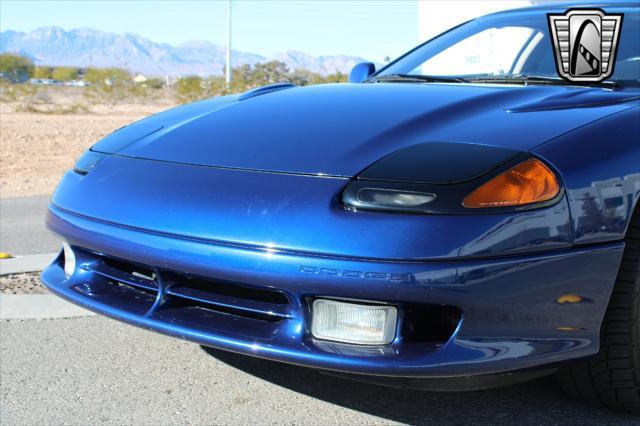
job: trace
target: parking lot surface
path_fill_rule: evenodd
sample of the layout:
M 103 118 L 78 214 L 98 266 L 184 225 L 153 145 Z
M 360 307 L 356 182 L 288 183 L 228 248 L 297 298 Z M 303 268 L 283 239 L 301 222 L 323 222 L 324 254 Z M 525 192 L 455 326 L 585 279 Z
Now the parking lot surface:
M 0 198 L 0 251 L 10 253 L 14 255 L 29 255 L 41 253 L 52 253 L 58 251 L 60 247 L 60 241 L 45 228 L 45 216 L 50 196 L 33 196 L 32 197 Z
M 393 389 L 352 382 L 318 373 L 314 370 L 213 350 L 204 350 L 197 345 L 132 327 L 101 317 L 71 319 L 0 321 L 0 409 L 2 425 L 27 424 L 194 424 L 454 424 L 640 424 L 638 419 L 579 404 L 564 394 L 552 379 L 543 379 L 530 383 L 497 390 L 459 393 L 436 393 Z

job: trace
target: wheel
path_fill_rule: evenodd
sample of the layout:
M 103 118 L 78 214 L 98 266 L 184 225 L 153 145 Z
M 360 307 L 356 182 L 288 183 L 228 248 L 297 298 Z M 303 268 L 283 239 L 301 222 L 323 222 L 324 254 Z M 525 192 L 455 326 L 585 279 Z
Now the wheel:
M 601 348 L 598 354 L 583 361 L 563 367 L 558 374 L 559 381 L 564 389 L 571 394 L 592 403 L 600 404 L 617 411 L 640 414 L 640 210 L 636 209 L 625 239 L 625 250 L 613 292 L 601 328 Z

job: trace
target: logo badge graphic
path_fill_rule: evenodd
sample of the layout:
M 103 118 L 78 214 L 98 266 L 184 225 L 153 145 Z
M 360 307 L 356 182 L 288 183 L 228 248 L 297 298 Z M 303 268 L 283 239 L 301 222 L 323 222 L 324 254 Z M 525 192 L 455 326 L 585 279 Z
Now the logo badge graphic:
M 623 14 L 606 14 L 600 9 L 572 9 L 563 14 L 548 14 L 549 25 L 554 47 L 556 64 L 559 75 L 564 78 L 576 82 L 597 82 L 608 78 L 613 72 Z

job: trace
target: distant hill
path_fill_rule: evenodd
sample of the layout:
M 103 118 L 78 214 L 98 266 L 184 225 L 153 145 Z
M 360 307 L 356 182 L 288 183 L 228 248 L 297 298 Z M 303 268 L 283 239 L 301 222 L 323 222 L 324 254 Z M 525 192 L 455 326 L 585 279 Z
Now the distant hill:
M 174 46 L 164 43 L 157 43 L 136 34 L 128 33 L 122 35 L 85 28 L 66 31 L 59 27 L 43 27 L 27 33 L 8 30 L 0 33 L 0 52 L 18 53 L 31 58 L 38 65 L 60 66 L 65 65 L 81 67 L 118 67 L 145 74 L 162 76 L 199 75 L 222 75 L 225 62 L 225 47 L 206 41 L 191 41 Z M 234 50 L 232 57 L 233 66 L 278 60 L 284 62 L 292 70 L 302 68 L 325 75 L 338 71 L 348 73 L 353 65 L 364 60 L 358 57 L 341 55 L 323 56 L 316 57 L 303 52 L 291 51 L 276 54 L 268 58 L 259 55 Z

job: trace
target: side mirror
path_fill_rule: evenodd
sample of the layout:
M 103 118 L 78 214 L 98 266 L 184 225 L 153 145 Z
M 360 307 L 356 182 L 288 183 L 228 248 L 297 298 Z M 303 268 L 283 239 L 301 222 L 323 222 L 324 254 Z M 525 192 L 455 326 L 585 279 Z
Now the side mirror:
M 351 83 L 360 83 L 365 80 L 375 72 L 375 65 L 370 62 L 363 62 L 355 65 L 350 72 L 348 81 Z

